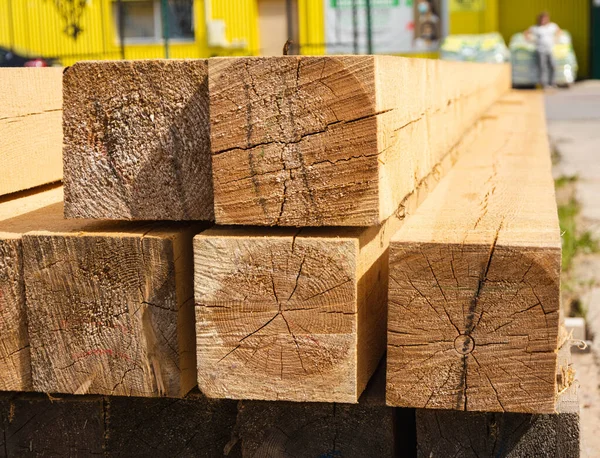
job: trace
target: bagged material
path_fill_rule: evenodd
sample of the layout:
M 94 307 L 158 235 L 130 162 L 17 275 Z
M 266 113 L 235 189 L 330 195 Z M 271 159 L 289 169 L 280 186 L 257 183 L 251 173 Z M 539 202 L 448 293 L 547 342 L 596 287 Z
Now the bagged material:
M 517 33 L 511 37 L 509 48 L 511 54 L 513 86 L 517 87 L 522 86 L 535 86 L 539 81 L 539 69 L 536 61 L 535 46 L 534 42 L 526 39 L 523 33 Z M 555 83 L 559 85 L 567 85 L 571 84 L 576 80 L 578 68 L 576 57 L 573 49 L 571 36 L 568 31 L 563 30 L 558 37 L 553 49 L 553 54 L 556 65 Z
M 502 37 L 499 33 L 490 33 L 486 34 L 466 35 L 450 35 L 445 38 L 440 48 L 440 57 L 444 60 L 481 62 L 488 63 L 501 63 L 509 61 L 510 55 Z

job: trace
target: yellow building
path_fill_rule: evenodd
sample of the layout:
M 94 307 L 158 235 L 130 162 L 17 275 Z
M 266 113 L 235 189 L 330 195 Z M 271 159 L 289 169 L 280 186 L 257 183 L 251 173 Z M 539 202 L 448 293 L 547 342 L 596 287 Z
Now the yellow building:
M 279 54 L 288 36 L 293 36 L 296 48 L 292 51 L 304 54 L 320 54 L 337 50 L 327 46 L 328 7 L 349 8 L 353 4 L 364 9 L 365 0 L 298 0 L 0 0 L 0 45 L 26 55 L 58 58 L 65 66 L 82 59 L 131 59 L 169 57 L 206 57 L 218 55 L 240 55 Z M 500 31 L 508 41 L 511 34 L 532 24 L 536 13 L 545 9 L 553 13 L 557 22 L 572 33 L 582 76 L 587 74 L 590 43 L 590 11 L 589 0 L 475 0 L 433 0 L 432 4 L 438 5 L 442 33 L 480 33 Z M 405 6 L 408 11 L 417 10 L 417 0 L 371 0 L 371 4 L 377 7 L 388 5 Z M 340 52 L 348 52 L 348 47 L 342 48 Z M 170 37 L 167 42 L 162 38 L 166 35 Z M 124 39 L 120 40 L 120 27 Z
M 0 45 L 29 56 L 56 57 L 66 66 L 80 59 L 132 59 L 166 57 L 166 48 L 164 39 L 165 25 L 169 30 L 168 57 L 204 57 L 216 54 L 258 54 L 257 5 L 255 0 L 215 0 L 210 4 L 205 4 L 204 0 L 71 0 L 67 1 L 51 0 L 0 0 Z M 119 37 L 119 17 L 123 19 L 124 44 Z
M 25 55 L 58 58 L 64 66 L 83 59 L 135 59 L 167 57 L 176 58 L 194 58 L 221 55 L 247 55 L 274 54 L 275 44 L 279 54 L 288 37 L 287 0 L 65 0 L 0 0 L 0 45 Z M 320 0 L 295 0 L 291 3 L 297 12 L 295 22 L 296 32 L 302 35 L 303 40 L 323 44 L 322 14 L 315 14 Z M 122 18 L 123 44 L 120 39 L 119 18 Z M 167 43 L 163 38 L 166 32 L 170 38 Z

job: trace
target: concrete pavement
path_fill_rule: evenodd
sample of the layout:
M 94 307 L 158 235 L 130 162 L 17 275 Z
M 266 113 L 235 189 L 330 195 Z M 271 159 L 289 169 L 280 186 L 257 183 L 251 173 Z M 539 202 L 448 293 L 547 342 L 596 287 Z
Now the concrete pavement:
M 546 112 L 551 143 L 560 158 L 554 169 L 554 176 L 578 176 L 575 186 L 575 195 L 581 206 L 579 226 L 583 230 L 589 230 L 597 240 L 600 240 L 600 81 L 589 81 L 574 85 L 571 89 L 546 92 Z M 584 307 L 587 311 L 586 320 L 589 332 L 588 339 L 593 339 L 592 353 L 573 353 L 573 364 L 577 372 L 581 413 L 581 457 L 600 457 L 600 260 L 600 253 L 576 256 L 573 266 L 572 274 Z

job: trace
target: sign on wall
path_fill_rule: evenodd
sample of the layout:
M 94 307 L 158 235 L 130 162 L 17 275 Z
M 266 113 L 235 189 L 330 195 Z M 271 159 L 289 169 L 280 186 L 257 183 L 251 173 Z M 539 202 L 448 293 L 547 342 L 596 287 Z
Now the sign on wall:
M 373 52 L 381 54 L 388 54 L 436 49 L 441 33 L 441 22 L 439 17 L 441 0 L 370 0 Z M 327 53 L 336 54 L 367 53 L 367 15 L 366 0 L 325 0 L 325 32 Z
M 397 6 L 401 4 L 401 0 L 371 0 L 371 6 Z M 334 7 L 352 7 L 353 3 L 353 0 L 330 0 L 331 5 Z M 357 6 L 362 6 L 362 7 L 366 6 L 366 0 L 356 0 Z M 410 1 L 406 3 L 413 3 Z
M 450 12 L 473 11 L 482 11 L 485 6 L 485 0 L 450 0 Z

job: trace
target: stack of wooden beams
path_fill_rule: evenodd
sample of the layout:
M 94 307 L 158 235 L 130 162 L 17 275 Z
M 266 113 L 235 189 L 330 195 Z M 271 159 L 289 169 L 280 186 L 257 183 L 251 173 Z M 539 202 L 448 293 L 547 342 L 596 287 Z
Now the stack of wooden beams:
M 440 456 L 447 440 L 458 450 L 464 437 L 433 430 L 433 425 L 470 425 L 472 412 L 501 412 L 488 418 L 522 450 L 530 450 L 529 436 L 539 437 L 532 426 L 525 434 L 508 432 L 525 415 L 541 419 L 546 436 L 563 432 L 550 417 L 556 410 L 560 244 L 541 98 L 535 94 L 510 94 L 510 69 L 502 65 L 464 64 L 383 56 L 288 57 L 116 62 L 84 62 L 34 80 L 52 89 L 56 106 L 34 101 L 44 89 L 31 84 L 22 114 L 11 106 L 0 121 L 39 122 L 53 131 L 42 138 L 51 163 L 36 175 L 27 172 L 38 159 L 13 160 L 26 147 L 16 143 L 6 165 L 12 169 L 0 206 L 0 390 L 13 392 L 0 400 L 5 449 L 14 453 L 33 447 L 30 435 L 44 433 L 34 447 L 62 455 L 78 451 L 135 454 L 157 452 L 212 456 L 414 456 Z M 39 409 L 91 426 L 80 434 L 71 433 L 72 422 L 31 421 Z M 23 191 L 62 178 L 50 170 L 64 163 L 64 198 L 61 184 Z M 146 436 L 132 427 L 143 422 L 151 425 Z M 54 401 L 21 392 L 53 393 Z M 418 408 L 459 410 L 444 414 Z
M 579 424 L 577 399 L 569 361 L 569 342 L 559 333 L 561 245 L 542 95 L 538 93 L 516 93 L 501 99 L 484 117 L 481 135 L 460 158 L 444 180 L 392 238 L 390 245 L 386 398 L 388 405 L 417 408 L 417 423 L 419 456 L 530 456 L 579 456 Z

